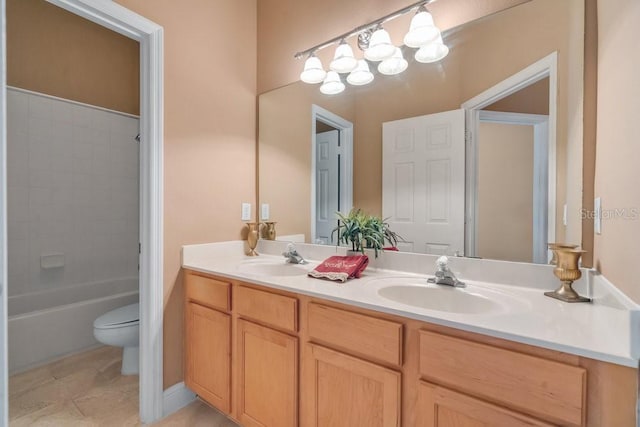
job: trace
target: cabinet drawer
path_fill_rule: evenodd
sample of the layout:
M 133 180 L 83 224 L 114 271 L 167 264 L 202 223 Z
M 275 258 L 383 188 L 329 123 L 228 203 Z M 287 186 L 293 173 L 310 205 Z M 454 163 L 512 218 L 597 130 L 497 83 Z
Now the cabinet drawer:
M 317 304 L 311 302 L 308 307 L 308 325 L 309 337 L 313 341 L 337 348 L 359 356 L 384 362 L 398 366 L 402 365 L 402 324 L 369 316 Z
M 230 309 L 230 300 L 229 293 L 230 283 L 198 275 L 187 271 L 185 282 L 185 292 L 187 300 L 197 302 L 203 305 L 227 311 Z
M 297 332 L 297 299 L 273 293 L 258 290 L 243 286 L 237 286 L 234 291 L 234 310 L 241 316 L 251 319 L 289 331 Z
M 553 427 L 552 424 L 547 423 L 496 405 L 491 404 L 432 384 L 421 382 L 419 386 L 417 408 L 419 420 L 418 425 L 425 427 L 462 426 L 528 427 Z
M 483 344 L 466 341 L 456 338 L 427 331 L 420 331 L 420 343 L 419 366 L 421 376 L 429 381 L 463 391 L 554 422 L 578 426 L 583 425 L 585 408 L 586 369 L 581 368 Z

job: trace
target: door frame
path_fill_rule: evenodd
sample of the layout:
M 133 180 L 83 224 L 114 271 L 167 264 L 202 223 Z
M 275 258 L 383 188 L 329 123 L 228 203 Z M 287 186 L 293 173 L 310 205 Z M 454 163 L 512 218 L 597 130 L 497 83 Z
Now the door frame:
M 556 156 L 556 152 L 548 152 L 548 126 L 549 116 L 543 115 L 480 110 L 479 121 L 492 123 L 516 125 L 533 126 L 534 135 L 533 160 L 533 230 L 532 259 L 533 263 L 545 264 L 549 261 L 547 256 L 548 250 L 547 245 L 549 241 L 548 228 L 548 217 L 556 211 L 556 199 L 550 200 L 548 196 L 548 169 L 549 159 Z M 475 181 L 473 190 L 477 196 L 477 181 Z M 477 243 L 477 234 L 474 239 Z
M 163 213 L 163 28 L 115 2 L 99 0 L 46 0 L 52 4 L 134 40 L 140 43 L 140 242 L 141 246 L 139 279 L 140 297 L 140 417 L 143 423 L 149 423 L 161 418 L 163 414 Z M 6 49 L 6 10 L 4 0 L 0 0 L 2 20 L 0 67 L 3 74 L 0 80 L 0 90 L 2 97 L 0 103 L 0 153 L 6 153 Z M 6 228 L 6 204 L 0 212 L 3 231 L 0 235 L 2 239 L 2 280 L 6 280 L 6 235 L 2 234 Z M 7 328 L 6 310 L 0 320 L 2 328 Z M 6 393 L 0 403 L 0 409 L 7 409 Z M 7 352 L 6 341 L 1 344 L 5 363 Z M 1 170 L 3 186 L 6 181 L 6 171 L 3 165 Z M 3 203 L 6 196 L 3 188 L 1 192 Z M 5 291 L 1 295 L 6 308 Z M 3 385 L 6 391 L 6 380 Z
M 558 55 L 555 51 L 474 97 L 461 104 L 461 108 L 465 109 L 466 131 L 466 177 L 465 232 L 465 256 L 477 256 L 477 226 L 476 222 L 477 214 L 477 188 L 476 184 L 478 172 L 477 162 L 478 150 L 476 137 L 480 120 L 480 110 L 530 85 L 548 77 L 549 81 L 548 150 L 548 186 L 547 195 L 549 201 L 553 201 L 554 211 L 549 210 L 547 229 L 547 241 L 554 241 L 556 232 L 556 214 L 555 210 L 557 181 L 556 174 L 556 157 L 557 87 L 558 73 L 557 59 Z
M 340 204 L 345 211 L 350 211 L 353 205 L 353 124 L 345 119 L 317 105 L 312 104 L 311 113 L 311 212 L 310 243 L 315 243 L 316 229 L 316 146 L 316 120 L 333 127 L 339 131 L 339 136 L 343 152 L 342 160 L 340 165 L 341 171 L 344 171 L 340 178 Z
M 8 399 L 9 394 L 8 389 L 9 378 L 8 373 L 8 313 L 7 300 L 8 288 L 7 281 L 8 277 L 7 270 L 7 213 L 6 156 L 7 152 L 6 135 L 6 60 L 6 27 L 5 0 L 0 0 L 0 98 L 0 426 L 8 426 L 8 414 L 9 410 Z

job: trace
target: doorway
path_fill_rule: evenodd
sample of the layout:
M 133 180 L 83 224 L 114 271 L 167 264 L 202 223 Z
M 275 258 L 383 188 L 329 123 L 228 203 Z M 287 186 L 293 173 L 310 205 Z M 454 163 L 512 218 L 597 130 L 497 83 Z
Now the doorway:
M 476 188 L 477 194 L 476 241 L 478 257 L 518 262 L 546 263 L 548 215 L 548 115 L 481 110 L 479 117 L 479 125 L 477 131 L 477 177 Z
M 312 105 L 312 141 L 311 214 L 311 243 L 320 244 L 332 244 L 331 234 L 337 223 L 336 212 L 348 213 L 351 209 L 353 204 L 353 124 L 331 112 L 316 105 Z
M 162 60 L 163 40 L 161 27 L 115 3 L 96 0 L 49 0 L 50 3 L 139 42 L 140 46 L 140 131 L 141 135 L 140 148 L 140 240 L 141 244 L 140 261 L 140 417 L 143 422 L 150 422 L 162 417 L 162 321 L 163 303 L 162 270 L 162 112 Z M 0 265 L 0 379 L 2 386 L 0 390 L 0 425 L 8 423 L 7 354 L 6 330 L 7 326 L 7 293 L 6 222 L 7 206 L 2 203 L 0 213 L 0 246 L 1 250 Z M 1 100 L 0 105 L 0 152 L 3 156 L 0 165 L 0 200 L 6 201 L 6 98 L 6 74 L 3 74 L 0 83 Z M 0 20 L 1 45 L 3 50 L 6 44 L 5 29 L 6 16 L 5 1 L 1 0 L 0 4 L 2 16 Z M 2 50 L 0 58 L 0 70 L 6 70 L 6 51 Z
M 534 145 L 532 162 L 536 169 L 533 186 L 532 255 L 531 262 L 546 263 L 549 258 L 547 243 L 556 240 L 556 149 L 557 93 L 557 51 L 545 57 L 462 104 L 466 114 L 467 145 L 466 166 L 465 241 L 465 255 L 475 257 L 479 256 L 479 202 L 478 197 L 479 159 L 479 130 L 483 115 L 487 123 L 491 117 L 496 121 L 501 121 L 505 124 L 516 123 L 533 126 L 538 143 Z M 529 118 L 505 115 L 499 116 L 494 113 L 483 111 L 515 94 L 546 80 L 546 114 L 537 116 L 531 114 Z

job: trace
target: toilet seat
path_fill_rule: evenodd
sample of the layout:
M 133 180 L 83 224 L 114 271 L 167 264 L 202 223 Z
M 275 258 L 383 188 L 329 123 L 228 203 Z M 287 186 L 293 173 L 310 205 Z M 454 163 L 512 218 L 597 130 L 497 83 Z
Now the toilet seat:
M 95 329 L 114 329 L 134 326 L 138 326 L 139 322 L 139 303 L 128 305 L 108 312 L 102 315 L 95 320 L 93 325 Z

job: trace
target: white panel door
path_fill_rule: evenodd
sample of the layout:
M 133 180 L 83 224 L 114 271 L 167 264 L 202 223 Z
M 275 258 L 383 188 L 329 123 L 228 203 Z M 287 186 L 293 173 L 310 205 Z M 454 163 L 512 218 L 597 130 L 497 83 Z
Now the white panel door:
M 313 242 L 318 244 L 320 240 L 325 244 L 329 244 L 331 239 L 331 233 L 336 225 L 336 217 L 335 212 L 339 210 L 339 200 L 340 196 L 339 191 L 340 184 L 339 157 L 339 130 L 333 130 L 316 134 L 316 235 Z
M 390 228 L 405 238 L 406 242 L 399 242 L 399 250 L 435 254 L 464 255 L 465 146 L 465 122 L 464 109 L 446 112 L 383 123 L 383 218 L 389 218 Z

